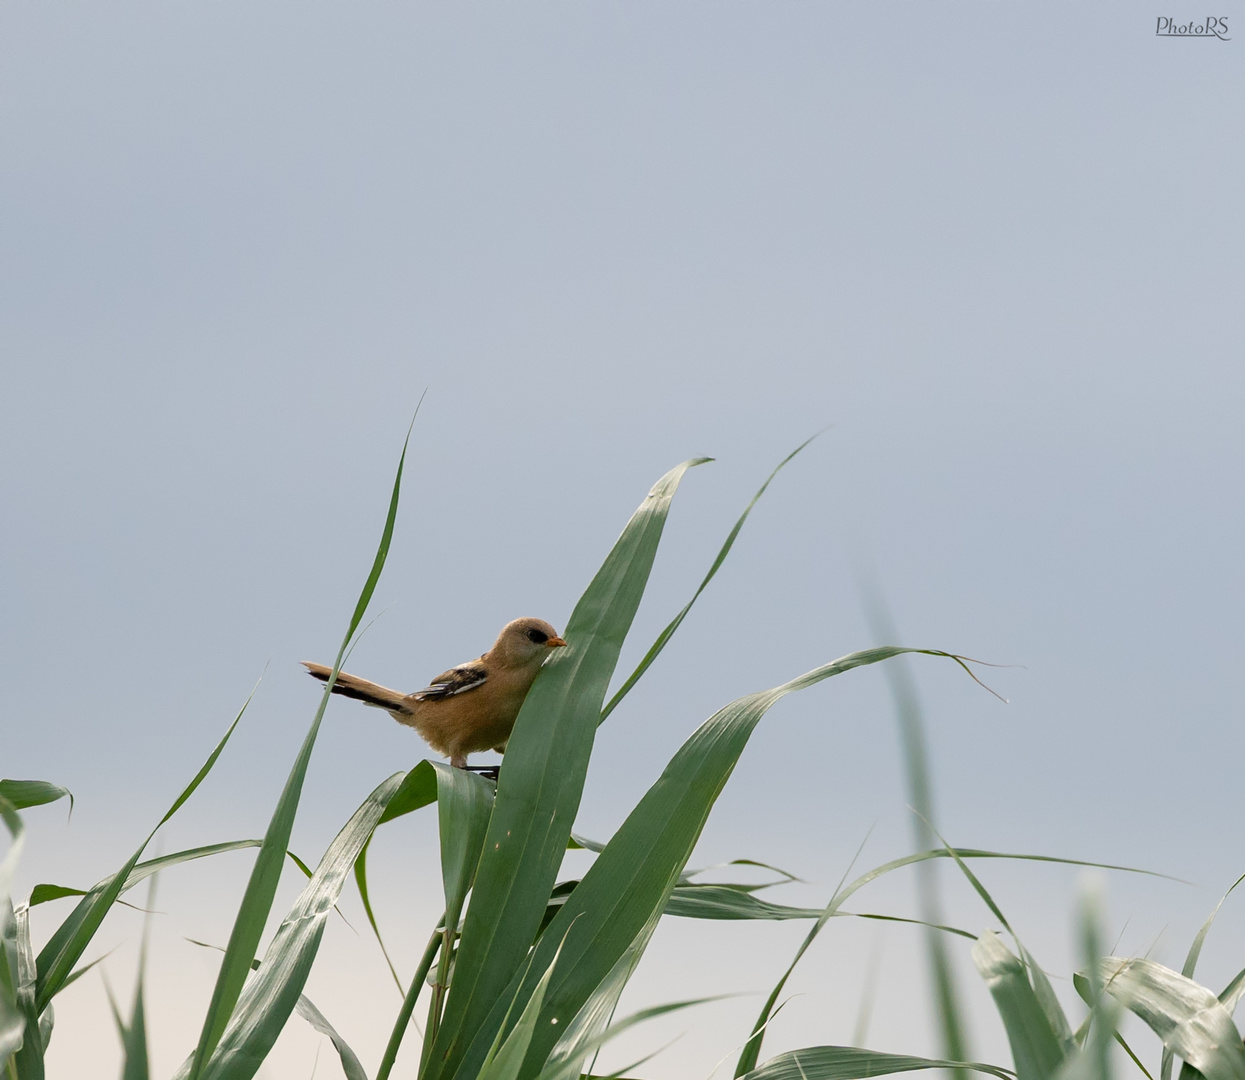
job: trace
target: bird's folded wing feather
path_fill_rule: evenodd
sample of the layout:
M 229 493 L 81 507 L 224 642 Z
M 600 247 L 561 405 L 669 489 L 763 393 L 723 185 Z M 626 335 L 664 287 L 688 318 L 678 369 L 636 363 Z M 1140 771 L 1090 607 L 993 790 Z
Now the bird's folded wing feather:
M 417 700 L 422 701 L 440 700 L 478 688 L 487 681 L 487 671 L 481 661 L 473 661 L 452 668 L 436 677 L 429 686 L 410 695 Z

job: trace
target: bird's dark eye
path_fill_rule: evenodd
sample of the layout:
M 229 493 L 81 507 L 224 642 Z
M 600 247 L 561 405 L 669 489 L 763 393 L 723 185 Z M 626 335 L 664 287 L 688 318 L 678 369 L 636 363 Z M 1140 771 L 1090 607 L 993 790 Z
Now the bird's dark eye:
M 527 636 L 530 641 L 537 644 L 545 644 L 548 640 L 548 635 L 537 629 L 532 629 L 527 632 Z

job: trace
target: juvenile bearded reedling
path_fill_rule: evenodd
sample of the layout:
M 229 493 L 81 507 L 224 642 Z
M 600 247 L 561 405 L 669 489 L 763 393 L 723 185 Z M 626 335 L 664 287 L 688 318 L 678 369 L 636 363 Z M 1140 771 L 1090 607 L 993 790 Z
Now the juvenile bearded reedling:
M 491 649 L 478 659 L 456 666 L 436 677 L 426 688 L 406 695 L 341 671 L 331 691 L 388 711 L 399 722 L 413 727 L 433 749 L 449 758 L 453 767 L 466 768 L 467 755 L 491 749 L 503 753 L 524 699 L 551 650 L 568 645 L 548 622 L 534 618 L 519 618 L 505 625 Z M 303 661 L 310 674 L 326 683 L 331 674 L 331 667 Z

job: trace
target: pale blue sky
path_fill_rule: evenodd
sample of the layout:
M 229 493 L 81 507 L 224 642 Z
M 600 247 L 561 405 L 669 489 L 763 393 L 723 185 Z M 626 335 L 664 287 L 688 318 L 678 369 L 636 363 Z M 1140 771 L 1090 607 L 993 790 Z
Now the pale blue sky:
M 34 811 L 22 880 L 87 885 L 117 867 L 201 761 L 267 664 L 268 673 L 233 748 L 164 841 L 166 848 L 260 833 L 318 698 L 296 661 L 331 658 L 373 552 L 406 422 L 425 387 L 394 546 L 353 670 L 406 689 L 484 649 L 507 618 L 535 614 L 560 626 L 629 514 L 662 471 L 695 453 L 719 459 L 685 479 L 627 658 L 635 658 L 695 586 L 734 518 L 773 464 L 811 432 L 832 425 L 777 481 L 679 637 L 601 734 L 580 820 L 586 833 L 607 836 L 694 726 L 727 701 L 872 642 L 859 601 L 862 574 L 881 583 L 905 642 L 1022 666 L 989 673 L 1007 707 L 932 659 L 914 665 L 929 713 L 940 823 L 958 843 L 1142 865 L 1195 881 L 1199 889 L 1110 877 L 1105 888 L 1120 948 L 1177 960 L 1198 921 L 1241 870 L 1242 652 L 1242 290 L 1243 42 L 1156 40 L 1154 10 L 1123 4 L 787 3 L 9 5 L 0 15 L 0 324 L 3 336 L 3 774 L 58 780 L 79 797 L 71 827 L 58 809 Z M 823 901 L 870 826 L 869 865 L 906 850 L 908 823 L 886 690 L 878 672 L 858 672 L 784 703 L 765 721 L 708 828 L 698 862 L 746 855 L 780 862 L 815 883 L 790 901 Z M 196 1032 L 214 961 L 180 937 L 223 938 L 248 865 L 238 858 L 166 876 L 156 1063 L 167 1074 Z M 423 757 L 422 743 L 378 714 L 341 702 L 329 710 L 294 843 L 310 859 L 380 778 Z M 652 1001 L 713 989 L 768 990 L 803 928 L 674 923 L 636 992 Z M 850 1040 L 873 928 L 840 930 L 809 957 L 800 997 L 773 1026 L 773 1048 Z M 394 1006 L 371 944 L 344 931 L 330 937 L 313 995 L 373 1067 Z M 406 964 L 440 908 L 429 821 L 377 847 L 378 898 Z M 1067 973 L 1075 874 L 991 866 L 987 876 L 1051 970 Z M 911 934 L 887 935 L 871 1044 L 932 1052 Z M 756 997 L 672 1026 L 693 1031 L 650 1069 L 654 1077 L 702 1076 L 743 1037 Z M 63 1034 L 79 1023 L 113 1053 L 103 993 L 86 979 L 62 1007 L 52 1077 L 83 1067 Z M 1228 909 L 1203 962 L 1212 985 L 1236 972 L 1244 920 Z M 301 1030 L 284 1041 L 269 1077 L 308 1077 L 317 1040 Z M 979 1055 L 1007 1058 L 968 966 Z M 955 891 L 948 907 L 969 930 L 990 925 L 981 907 Z M 909 882 L 895 882 L 875 904 L 910 910 Z M 134 938 L 123 918 L 108 942 Z

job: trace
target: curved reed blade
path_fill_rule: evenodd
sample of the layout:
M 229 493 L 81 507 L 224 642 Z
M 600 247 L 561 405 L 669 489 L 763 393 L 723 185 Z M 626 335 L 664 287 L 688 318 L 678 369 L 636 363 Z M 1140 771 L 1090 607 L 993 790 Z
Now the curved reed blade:
M 967 1069 L 991 1075 L 1001 1080 L 1013 1080 L 1014 1074 L 1000 1067 L 979 1063 L 942 1060 L 890 1054 L 850 1047 L 820 1046 L 802 1049 L 779 1055 L 746 1074 L 741 1080 L 866 1080 L 871 1077 L 928 1069 Z
M 300 995 L 294 1010 L 301 1016 L 317 1031 L 329 1038 L 337 1053 L 344 1073 L 348 1080 L 369 1080 L 356 1054 L 314 1004 L 304 995 Z
M 986 931 L 972 950 L 973 959 L 989 989 L 1006 1030 L 1019 1080 L 1049 1080 L 1059 1069 L 1065 1058 L 1064 1049 L 1030 983 L 1026 965 L 1005 947 L 996 934 Z
M 527 696 L 510 739 L 457 958 L 454 984 L 436 1041 L 427 1059 L 423 1080 L 438 1080 L 460 1074 L 474 1079 L 506 1013 L 507 988 L 522 969 L 539 928 L 563 857 L 580 800 L 602 703 L 620 651 L 644 591 L 674 494 L 687 469 L 707 459 L 695 459 L 670 470 L 649 492 L 571 614 L 564 636 L 569 645 L 550 660 Z M 466 1048 L 479 1044 L 479 1056 L 464 1066 Z M 547 954 L 538 970 L 548 967 Z
M 70 814 L 73 807 L 73 795 L 67 788 L 45 781 L 0 779 L 0 798 L 5 799 L 17 810 L 50 803 L 66 797 L 70 800 Z

